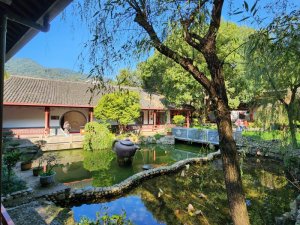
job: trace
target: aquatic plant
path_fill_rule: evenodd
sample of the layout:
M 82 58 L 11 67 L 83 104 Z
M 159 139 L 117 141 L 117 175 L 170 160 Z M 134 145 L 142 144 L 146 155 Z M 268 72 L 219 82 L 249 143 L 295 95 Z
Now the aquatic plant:
M 84 149 L 89 151 L 107 149 L 111 148 L 114 139 L 114 135 L 110 132 L 106 125 L 98 123 L 99 122 L 90 122 L 85 125 L 85 134 L 83 143 L 83 147 Z
M 96 216 L 96 220 L 92 220 L 86 217 L 82 217 L 77 225 L 116 225 L 133 225 L 133 224 L 130 220 L 126 219 L 126 213 L 124 212 L 120 215 L 115 214 L 110 216 L 106 211 L 101 217 L 100 213 L 97 213 Z

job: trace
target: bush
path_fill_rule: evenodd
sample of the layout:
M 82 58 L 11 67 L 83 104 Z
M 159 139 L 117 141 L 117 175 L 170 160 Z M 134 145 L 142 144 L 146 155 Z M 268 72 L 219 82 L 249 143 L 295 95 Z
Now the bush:
M 166 135 L 164 135 L 157 133 L 154 135 L 154 137 L 157 141 L 158 140 L 161 138 L 165 136 Z
M 173 121 L 176 126 L 183 126 L 185 122 L 185 117 L 182 115 L 177 115 L 173 117 Z
M 26 185 L 25 181 L 24 181 L 20 179 L 15 175 L 13 171 L 12 170 L 10 175 L 8 175 L 7 167 L 3 167 L 2 170 L 2 180 L 3 178 L 2 187 L 2 194 L 6 195 L 7 194 L 25 189 L 26 189 Z
M 201 119 L 199 118 L 193 118 L 192 121 L 192 125 L 195 126 L 200 126 L 201 124 L 199 120 Z
M 114 140 L 114 136 L 109 130 L 106 125 L 98 123 L 99 122 L 90 122 L 85 125 L 85 134 L 84 138 L 83 147 L 86 150 L 92 151 L 95 150 L 107 149 L 112 148 L 112 145 Z
M 140 136 L 139 135 L 134 133 L 135 132 L 129 132 L 125 133 L 117 135 L 116 139 L 121 140 L 125 139 L 129 139 L 134 142 L 138 142 L 140 138 Z
M 12 174 L 12 170 L 13 168 L 19 160 L 20 158 L 20 153 L 14 150 L 9 150 L 8 152 L 7 150 L 3 157 L 3 164 L 6 166 L 7 170 L 7 182 L 10 182 L 10 179 Z

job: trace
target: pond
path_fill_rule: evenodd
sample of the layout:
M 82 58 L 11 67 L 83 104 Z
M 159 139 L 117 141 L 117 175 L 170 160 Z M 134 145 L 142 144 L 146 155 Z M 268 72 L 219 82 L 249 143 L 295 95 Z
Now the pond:
M 177 161 L 184 159 L 203 156 L 207 154 L 210 150 L 199 145 L 198 146 L 182 144 L 178 144 L 174 145 L 153 145 L 141 146 L 141 149 L 137 151 L 134 157 L 132 166 L 126 167 L 119 167 L 115 155 L 111 150 L 103 151 L 95 151 L 73 150 L 69 150 L 46 153 L 43 155 L 51 154 L 55 154 L 60 164 L 55 168 L 57 181 L 73 188 L 81 188 L 87 186 L 96 186 L 94 187 L 109 186 L 121 182 L 132 175 L 143 170 L 142 165 L 149 164 L 153 167 L 157 167 L 171 164 Z
M 124 196 L 102 203 L 94 204 L 85 204 L 78 206 L 72 208 L 75 220 L 78 222 L 83 215 L 91 219 L 96 219 L 96 212 L 105 212 L 110 215 L 117 214 L 122 214 L 125 210 L 127 218 L 137 225 L 142 224 L 165 224 L 169 225 L 184 224 L 208 224 L 212 225 L 227 224 L 231 224 L 227 201 L 226 192 L 223 179 L 222 164 L 220 160 L 216 160 L 211 163 L 204 165 L 195 165 L 173 174 L 153 178 L 142 183 Z M 274 218 L 289 210 L 289 203 L 296 197 L 297 193 L 289 184 L 285 177 L 284 171 L 278 162 L 255 158 L 248 158 L 243 160 L 242 165 L 242 175 L 245 192 L 250 218 L 253 225 L 265 225 L 274 224 Z M 187 207 L 191 203 L 195 210 L 194 213 L 188 213 Z

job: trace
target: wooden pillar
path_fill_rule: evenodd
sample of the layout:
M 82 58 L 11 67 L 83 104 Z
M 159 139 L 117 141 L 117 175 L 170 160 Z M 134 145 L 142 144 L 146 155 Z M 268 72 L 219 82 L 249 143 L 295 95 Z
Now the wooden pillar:
M 90 108 L 89 111 L 89 122 L 92 122 L 93 120 L 93 108 Z
M 45 107 L 45 112 L 44 110 L 45 114 L 45 134 L 49 134 L 50 128 L 50 109 L 49 107 Z
M 190 126 L 190 111 L 187 111 L 186 115 L 186 119 L 187 123 L 185 124 L 187 124 L 187 128 L 191 127 Z
M 157 115 L 155 109 L 153 112 L 153 118 L 154 122 L 153 123 L 155 128 L 156 126 L 156 117 Z

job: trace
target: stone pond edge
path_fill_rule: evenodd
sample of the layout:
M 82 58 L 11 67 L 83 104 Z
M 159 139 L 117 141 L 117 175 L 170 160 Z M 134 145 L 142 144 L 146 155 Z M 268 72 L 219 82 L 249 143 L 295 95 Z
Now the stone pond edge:
M 164 166 L 157 168 L 146 170 L 133 175 L 125 180 L 119 183 L 109 187 L 93 187 L 89 186 L 81 189 L 74 189 L 68 188 L 64 190 L 52 193 L 41 197 L 44 197 L 48 200 L 53 202 L 58 205 L 65 206 L 81 204 L 84 202 L 92 203 L 97 201 L 98 203 L 99 199 L 111 198 L 120 195 L 136 186 L 144 180 L 150 179 L 150 178 L 165 174 L 169 174 L 177 171 L 192 164 L 199 164 L 208 162 L 213 160 L 221 155 L 220 150 L 216 152 L 210 153 L 205 157 L 193 158 L 182 160 L 175 163 L 169 166 Z
M 136 186 L 144 180 L 161 175 L 173 173 L 179 170 L 184 168 L 188 168 L 190 164 L 197 164 L 206 163 L 215 159 L 216 158 L 221 156 L 220 149 L 218 151 L 211 153 L 204 157 L 192 158 L 179 161 L 169 166 L 165 166 L 148 170 L 143 171 L 133 175 L 125 180 L 119 183 L 109 187 L 93 187 L 89 186 L 81 189 L 75 189 L 67 188 L 63 190 L 51 193 L 46 195 L 40 196 L 37 198 L 45 198 L 50 201 L 56 204 L 64 207 L 68 207 L 71 205 L 81 205 L 82 202 L 89 203 L 98 202 L 102 199 L 112 198 L 120 195 L 131 189 Z M 295 225 L 300 225 L 300 195 L 293 201 L 294 205 L 295 205 L 291 211 L 284 214 L 280 217 L 276 217 L 276 224 L 285 224 L 286 220 L 291 218 L 296 221 Z M 8 201 L 13 198 L 16 198 L 28 195 L 32 193 L 32 189 L 29 188 L 24 190 L 12 193 L 9 195 L 2 197 L 2 201 Z M 257 149 L 240 149 L 238 153 L 243 153 L 248 155 L 257 156 Z M 272 158 L 278 160 L 283 160 L 277 155 L 264 154 L 262 155 L 268 158 Z

